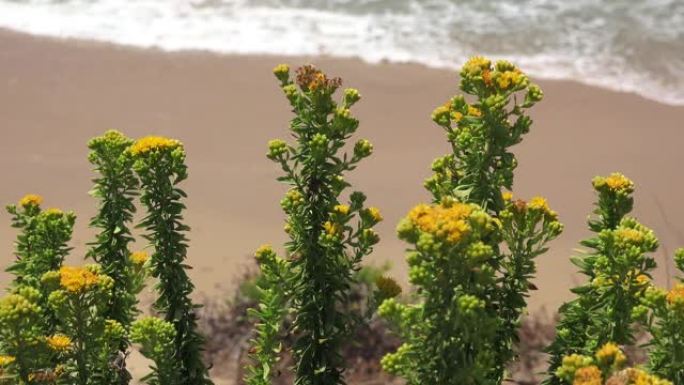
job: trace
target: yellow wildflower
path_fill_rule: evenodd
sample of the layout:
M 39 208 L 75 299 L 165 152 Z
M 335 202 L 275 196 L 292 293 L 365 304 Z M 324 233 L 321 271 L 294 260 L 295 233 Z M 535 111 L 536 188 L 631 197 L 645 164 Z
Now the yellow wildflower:
M 628 228 L 618 228 L 614 233 L 617 239 L 622 242 L 629 243 L 638 243 L 642 242 L 644 238 L 644 234 L 636 229 Z
M 273 72 L 276 76 L 281 76 L 286 75 L 289 73 L 290 69 L 288 65 L 286 64 L 279 64 L 274 67 Z
M 513 198 L 513 193 L 508 191 L 504 191 L 503 193 L 502 191 L 502 198 L 503 200 L 508 202 L 512 200 Z
M 181 142 L 177 140 L 164 137 L 156 136 L 148 136 L 137 140 L 130 148 L 130 152 L 134 155 L 138 155 L 160 150 L 169 149 L 174 149 L 182 146 Z
M 324 229 L 328 235 L 335 236 L 339 234 L 340 230 L 339 225 L 336 224 L 329 221 L 324 222 Z
M 8 355 L 0 355 L 0 367 L 6 366 L 12 363 L 16 360 L 15 357 Z
M 639 286 L 643 286 L 648 284 L 650 283 L 650 279 L 647 275 L 643 274 L 640 274 L 636 276 L 636 281 Z
M 544 198 L 540 196 L 534 196 L 529 202 L 527 206 L 529 209 L 534 210 L 542 211 L 547 213 L 551 211 L 545 198 Z
M 617 192 L 630 193 L 634 191 L 634 183 L 628 178 L 624 175 L 616 172 L 617 173 L 613 173 L 607 177 L 595 177 L 592 182 L 594 188 L 599 189 L 605 186 L 612 192 Z
M 481 110 L 473 106 L 468 105 L 468 115 L 472 116 L 479 117 L 482 115 Z
M 684 302 L 684 284 L 680 283 L 678 283 L 669 291 L 666 297 L 667 302 L 671 304 L 675 304 L 675 302 Z
M 597 352 L 595 356 L 600 365 L 620 367 L 626 362 L 626 357 L 624 354 L 616 344 L 611 342 L 608 342 L 601 347 Z
M 143 251 L 136 251 L 132 253 L 131 252 L 130 259 L 131 261 L 134 265 L 141 266 L 145 264 L 149 258 L 149 254 L 147 252 Z
M 64 213 L 61 209 L 57 208 L 47 208 L 49 209 L 45 210 L 44 214 L 48 216 L 60 216 L 64 214 Z
M 258 259 L 262 257 L 273 252 L 273 247 L 269 244 L 263 244 L 255 251 L 255 255 Z
M 602 374 L 599 368 L 594 365 L 579 368 L 575 373 L 573 385 L 602 385 Z
M 451 119 L 452 121 L 457 123 L 462 120 L 463 116 L 463 114 L 457 111 L 455 111 L 451 113 Z
M 61 352 L 68 350 L 72 344 L 72 340 L 68 336 L 61 334 L 56 334 L 46 338 L 46 342 L 50 348 L 56 351 Z
M 60 269 L 60 285 L 69 292 L 76 293 L 87 290 L 98 284 L 99 280 L 98 275 L 87 269 L 82 267 L 77 267 L 65 266 Z
M 610 189 L 615 190 L 620 190 L 633 187 L 633 182 L 621 173 L 614 173 L 606 178 L 606 183 Z
M 382 214 L 381 216 L 380 210 L 376 207 L 371 207 L 367 209 L 367 211 L 369 215 L 376 223 L 382 221 L 383 219 Z
M 491 68 L 491 61 L 481 56 L 474 56 L 467 61 L 463 67 L 462 71 L 469 75 L 476 75 L 488 70 Z
M 42 203 L 43 199 L 40 195 L 32 194 L 28 194 L 26 195 L 20 199 L 19 204 L 22 207 L 34 206 L 38 206 Z
M 666 380 L 663 380 L 655 376 L 649 374 L 642 370 L 634 368 L 628 368 L 626 372 L 629 383 L 635 385 L 672 385 L 672 383 Z
M 450 108 L 449 103 L 446 104 L 438 107 L 434 109 L 431 115 L 432 120 L 438 123 L 439 124 L 446 124 L 450 115 Z
M 517 70 L 511 71 L 506 71 L 500 74 L 496 80 L 499 87 L 500 88 L 505 90 L 511 86 L 517 86 L 522 81 L 522 76 L 521 72 Z
M 343 215 L 348 215 L 350 208 L 348 205 L 347 205 L 342 204 L 334 206 L 333 212 Z
M 409 213 L 408 217 L 411 222 L 422 231 L 430 233 L 451 243 L 457 243 L 470 231 L 470 227 L 467 221 L 473 210 L 471 206 L 460 203 L 455 203 L 450 206 L 437 205 L 433 206 L 422 204 L 415 207 Z

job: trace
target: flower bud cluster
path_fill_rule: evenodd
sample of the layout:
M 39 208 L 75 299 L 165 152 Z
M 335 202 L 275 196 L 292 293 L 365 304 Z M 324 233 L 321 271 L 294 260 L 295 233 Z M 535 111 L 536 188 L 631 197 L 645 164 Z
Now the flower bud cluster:
M 626 368 L 627 358 L 620 348 L 615 343 L 609 342 L 600 347 L 593 356 L 588 356 L 577 354 L 568 355 L 563 357 L 562 364 L 556 371 L 556 377 L 565 384 L 572 385 L 674 385 L 670 381 L 660 378 L 641 369 L 633 368 Z

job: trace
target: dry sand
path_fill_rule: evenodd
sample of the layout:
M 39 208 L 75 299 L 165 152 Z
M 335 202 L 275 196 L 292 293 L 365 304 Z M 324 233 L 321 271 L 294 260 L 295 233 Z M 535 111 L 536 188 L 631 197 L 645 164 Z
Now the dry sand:
M 413 204 L 430 199 L 421 184 L 429 174 L 430 161 L 448 150 L 442 131 L 430 119 L 431 110 L 458 92 L 455 71 L 429 69 L 423 66 L 390 64 L 371 65 L 355 60 L 291 57 L 223 56 L 200 52 L 166 53 L 116 47 L 104 44 L 39 38 L 0 31 L 0 203 L 9 204 L 30 192 L 45 195 L 45 205 L 75 210 L 79 217 L 72 244 L 75 248 L 73 261 L 80 260 L 92 235 L 86 224 L 95 211 L 95 201 L 88 195 L 93 175 L 86 159 L 88 139 L 113 127 L 133 137 L 154 133 L 178 138 L 186 145 L 191 176 L 184 186 L 189 194 L 187 220 L 192 227 L 189 263 L 196 267 L 191 273 L 200 292 L 222 296 L 236 277 L 252 264 L 251 252 L 262 243 L 282 244 L 285 239 L 279 201 L 285 189 L 274 180 L 279 175 L 277 166 L 265 158 L 266 142 L 273 137 L 288 138 L 286 130 L 291 113 L 270 71 L 275 64 L 285 61 L 295 65 L 312 61 L 330 74 L 343 77 L 345 85 L 360 89 L 363 99 L 354 110 L 362 122 L 357 136 L 371 139 L 377 151 L 349 176 L 356 188 L 366 192 L 370 203 L 381 207 L 386 220 L 378 227 L 383 239 L 368 262 L 378 264 L 391 261 L 394 274 L 405 283 L 404 244 L 396 239 L 394 226 Z M 620 170 L 637 182 L 635 214 L 661 237 L 658 280 L 664 284 L 673 249 L 684 244 L 684 206 L 682 199 L 684 153 L 680 150 L 683 141 L 684 107 L 667 106 L 630 94 L 617 93 L 572 82 L 540 81 L 546 97 L 533 111 L 533 130 L 522 144 L 513 149 L 520 161 L 514 189 L 517 196 L 544 195 L 558 212 L 567 230 L 539 260 L 538 290 L 531 298 L 531 309 L 554 308 L 570 296 L 568 289 L 577 278 L 568 260 L 579 240 L 587 235 L 585 220 L 592 207 L 593 195 L 589 180 L 595 175 Z M 12 243 L 16 233 L 9 227 L 9 216 L 2 211 L 0 221 L 6 228 L 0 234 L 1 266 L 6 266 L 12 259 Z M 0 287 L 9 277 L 0 274 Z

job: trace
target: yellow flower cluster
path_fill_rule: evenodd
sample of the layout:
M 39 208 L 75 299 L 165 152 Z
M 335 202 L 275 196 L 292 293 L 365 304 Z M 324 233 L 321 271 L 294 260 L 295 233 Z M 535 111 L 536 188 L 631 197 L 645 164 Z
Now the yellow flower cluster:
M 581 368 L 591 365 L 593 361 L 591 357 L 586 356 L 577 354 L 572 354 L 563 357 L 561 366 L 556 370 L 556 376 L 557 376 L 571 382 L 574 377 L 576 372 Z
M 0 367 L 3 367 L 8 365 L 14 362 L 15 361 L 15 357 L 7 355 L 0 355 Z
M 641 275 L 637 275 L 636 279 L 636 283 L 640 286 L 644 286 L 649 284 L 650 283 L 650 279 L 647 275 L 643 274 L 639 274 Z
M 44 211 L 44 215 L 48 216 L 59 217 L 57 216 L 62 216 L 64 213 L 61 209 L 57 208 L 48 208 L 48 209 Z
M 71 348 L 72 344 L 72 340 L 68 336 L 61 334 L 56 334 L 46 338 L 46 342 L 49 347 L 54 350 L 58 352 L 62 352 L 66 351 Z
M 446 122 L 446 119 L 450 118 L 449 117 L 451 112 L 450 107 L 450 103 L 447 102 L 447 103 L 443 105 L 438 107 L 432 112 L 431 116 L 432 120 L 433 120 L 439 123 L 440 122 Z M 456 117 L 451 117 L 457 121 Z
M 336 236 L 340 234 L 341 230 L 339 225 L 330 221 L 326 221 L 323 226 L 326 233 L 327 234 L 331 236 Z
M 674 385 L 670 381 L 658 378 L 658 377 L 651 375 L 644 371 L 640 369 L 630 368 L 613 377 L 617 378 L 624 377 L 626 381 L 623 383 L 633 385 Z M 621 383 L 616 381 L 616 385 Z
M 591 357 L 575 354 L 563 357 L 562 365 L 556 372 L 557 376 L 574 385 L 672 385 L 672 383 L 649 374 L 640 369 L 630 368 L 622 370 L 627 362 L 627 358 L 615 343 L 609 342 L 601 347 L 595 355 L 595 362 Z M 604 383 L 602 378 L 611 376 Z
M 134 251 L 136 252 L 131 253 L 130 257 L 129 257 L 131 262 L 135 265 L 137 266 L 141 266 L 145 264 L 149 258 L 149 254 L 147 252 L 143 251 Z
M 274 67 L 273 72 L 277 77 L 285 76 L 290 73 L 289 72 L 290 70 L 289 65 L 285 64 L 279 64 Z
M 350 208 L 348 205 L 340 204 L 341 205 L 336 205 L 333 209 L 334 212 L 343 215 L 348 215 L 350 210 Z
M 667 302 L 672 305 L 679 304 L 684 304 L 684 283 L 677 283 L 668 293 L 666 297 Z
M 573 385 L 602 385 L 602 374 L 599 368 L 595 365 L 591 365 L 578 369 L 575 373 L 574 379 L 573 381 Z
M 468 115 L 476 117 L 481 117 L 482 113 L 481 110 L 473 106 L 468 105 Z
M 614 233 L 618 241 L 628 244 L 637 244 L 642 242 L 644 238 L 644 233 L 636 229 L 630 228 L 621 227 L 621 228 L 616 229 Z
M 264 244 L 257 248 L 255 252 L 255 256 L 258 260 L 269 254 L 273 253 L 273 249 L 271 245 L 269 244 Z
M 467 61 L 461 70 L 466 73 L 470 75 L 477 75 L 482 73 L 485 71 L 489 71 L 491 67 L 491 61 L 485 57 L 479 56 L 474 56 Z
M 26 195 L 20 199 L 19 204 L 21 207 L 38 206 L 42 203 L 43 199 L 40 195 L 32 194 L 28 194 Z
M 381 214 L 379 209 L 376 207 L 371 207 L 367 209 L 367 211 L 368 215 L 372 218 L 375 223 L 379 222 L 383 220 L 383 218 Z
M 607 177 L 595 177 L 592 182 L 594 188 L 599 189 L 606 188 L 612 192 L 621 193 L 630 193 L 634 191 L 634 183 L 628 178 L 624 175 L 616 172 L 611 174 Z
M 130 152 L 134 155 L 146 154 L 150 152 L 168 149 L 174 149 L 182 146 L 181 142 L 177 140 L 164 137 L 156 136 L 148 136 L 137 140 L 130 148 Z
M 626 363 L 627 359 L 625 355 L 615 343 L 609 342 L 604 345 L 597 351 L 595 356 L 598 363 L 604 366 L 611 366 L 619 368 L 622 367 Z
M 421 204 L 416 206 L 409 212 L 408 217 L 411 223 L 423 232 L 430 233 L 439 238 L 443 238 L 448 242 L 454 244 L 458 243 L 461 239 L 469 233 L 471 229 L 468 223 L 468 219 L 473 211 L 472 207 L 468 205 L 460 203 L 454 203 L 450 206 Z
M 87 290 L 99 283 L 99 276 L 86 268 L 80 267 L 65 266 L 60 269 L 60 285 L 69 292 L 76 293 L 82 292 Z
M 536 210 L 544 213 L 552 217 L 557 217 L 557 213 L 555 211 L 551 210 L 546 199 L 540 196 L 535 196 L 530 200 L 528 204 L 528 208 L 532 210 Z
M 525 78 L 523 74 L 517 69 L 509 71 L 506 71 L 500 74 L 496 79 L 496 81 L 499 87 L 504 90 L 510 87 L 511 85 L 515 87 L 521 83 Z

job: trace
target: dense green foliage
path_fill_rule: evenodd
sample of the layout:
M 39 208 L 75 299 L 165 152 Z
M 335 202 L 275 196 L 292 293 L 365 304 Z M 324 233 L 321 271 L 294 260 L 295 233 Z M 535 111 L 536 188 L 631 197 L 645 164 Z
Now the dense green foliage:
M 345 308 L 353 279 L 363 257 L 369 254 L 379 239 L 372 227 L 382 219 L 377 208 L 364 208 L 365 196 L 359 192 L 350 193 L 349 204 L 341 204 L 340 196 L 349 185 L 344 178 L 345 173 L 354 169 L 361 160 L 372 153 L 372 145 L 365 139 L 357 141 L 351 154 L 344 153 L 343 148 L 347 141 L 357 129 L 358 123 L 349 110 L 361 97 L 356 89 L 345 89 L 341 103 L 335 102 L 333 95 L 342 83 L 339 78 L 329 78 L 311 65 L 298 68 L 294 82 L 290 77 L 288 65 L 279 65 L 273 70 L 296 115 L 290 123 L 290 131 L 295 140 L 294 146 L 277 139 L 269 142 L 268 157 L 280 165 L 284 175 L 278 179 L 292 187 L 280 203 L 287 215 L 286 231 L 292 239 L 286 245 L 288 258 L 282 261 L 283 267 L 277 269 L 270 252 L 260 252 L 262 267 L 266 276 L 278 270 L 284 270 L 287 303 L 294 315 L 293 324 L 296 385 L 321 385 L 342 384 L 344 366 L 340 352 L 342 343 L 359 320 Z M 263 350 L 274 347 L 277 324 L 280 317 L 272 301 L 283 301 L 267 291 L 263 297 L 256 343 L 258 364 L 265 368 L 252 370 L 261 375 L 263 381 L 267 381 L 274 358 Z M 253 374 L 250 380 L 257 383 Z
M 578 257 L 573 258 L 573 262 L 587 278 L 586 284 L 572 289 L 578 297 L 559 308 L 560 320 L 557 326 L 557 337 L 548 351 L 551 355 L 546 384 L 561 384 L 560 379 L 553 375 L 560 364 L 563 356 L 572 353 L 590 355 L 609 341 L 623 346 L 635 343 L 633 313 L 648 286 L 650 273 L 656 266 L 655 260 L 646 254 L 656 250 L 658 242 L 651 230 L 640 224 L 635 219 L 625 216 L 632 210 L 634 183 L 621 174 L 616 173 L 606 177 L 596 177 L 592 183 L 598 195 L 594 218 L 589 219 L 589 228 L 597 235 L 581 243 L 591 250 Z
M 500 384 L 505 378 L 505 368 L 513 358 L 518 327 L 535 270 L 534 259 L 545 252 L 547 243 L 561 233 L 562 226 L 543 198 L 537 196 L 528 202 L 512 199 L 512 194 L 501 190 L 513 188 L 513 171 L 518 164 L 508 148 L 520 142 L 531 126 L 531 121 L 524 112 L 543 97 L 539 87 L 530 83 L 525 74 L 508 62 L 500 61 L 494 65 L 486 58 L 476 57 L 466 63 L 461 72 L 461 90 L 475 99 L 470 104 L 463 95 L 457 96 L 433 111 L 432 118 L 447 134 L 453 152 L 435 160 L 432 166 L 434 173 L 424 184 L 432 194 L 435 205 L 417 205 L 398 226 L 399 236 L 411 244 L 407 257 L 410 281 L 418 287 L 419 303 L 410 306 L 390 301 L 381 306 L 381 313 L 393 321 L 399 334 L 405 342 L 398 351 L 385 357 L 382 364 L 387 370 L 405 377 L 410 384 Z M 517 93 L 524 93 L 523 102 L 518 104 Z

